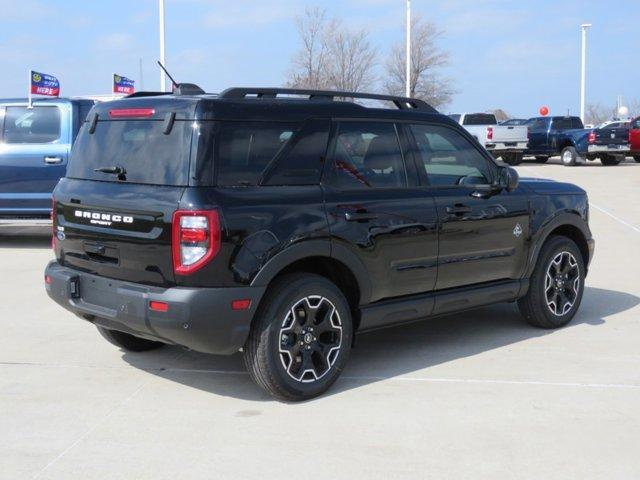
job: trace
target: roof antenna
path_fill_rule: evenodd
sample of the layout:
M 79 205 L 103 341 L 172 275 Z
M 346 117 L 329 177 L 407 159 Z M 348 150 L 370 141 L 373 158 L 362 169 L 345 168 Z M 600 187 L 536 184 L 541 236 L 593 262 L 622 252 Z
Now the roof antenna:
M 157 63 L 160 67 L 165 73 L 168 77 L 172 83 L 174 91 L 177 87 L 178 89 L 178 84 L 170 74 L 164 66 L 160 61 L 157 61 Z

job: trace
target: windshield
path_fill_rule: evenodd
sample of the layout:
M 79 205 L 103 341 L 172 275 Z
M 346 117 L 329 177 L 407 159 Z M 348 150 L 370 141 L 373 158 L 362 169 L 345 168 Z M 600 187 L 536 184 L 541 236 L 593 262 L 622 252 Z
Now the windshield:
M 164 134 L 164 121 L 129 120 L 125 121 L 98 121 L 94 134 L 88 132 L 88 123 L 84 124 L 73 148 L 66 177 L 92 180 L 111 181 L 125 181 L 129 183 L 182 186 L 188 184 L 191 134 L 191 122 L 176 121 L 169 133 Z M 124 177 L 111 173 L 96 171 L 96 169 L 107 169 L 120 166 L 126 172 Z

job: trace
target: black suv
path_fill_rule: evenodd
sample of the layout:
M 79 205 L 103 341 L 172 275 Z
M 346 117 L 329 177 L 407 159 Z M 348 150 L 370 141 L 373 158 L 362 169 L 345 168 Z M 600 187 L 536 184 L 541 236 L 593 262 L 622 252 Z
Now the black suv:
M 302 400 L 321 394 L 335 381 L 346 364 L 356 333 L 494 303 L 517 301 L 523 316 L 534 326 L 553 329 L 569 322 L 579 307 L 594 243 L 588 225 L 588 201 L 585 192 L 574 185 L 542 180 L 520 181 L 514 169 L 498 164 L 462 127 L 420 100 L 358 93 L 275 89 L 232 89 L 209 96 L 194 86 L 180 85 L 172 95 L 140 93 L 126 99 L 95 105 L 80 131 L 67 172 L 54 191 L 53 228 L 56 259 L 45 268 L 46 291 L 57 303 L 95 325 L 107 340 L 126 350 L 143 351 L 171 343 L 210 354 L 231 354 L 241 350 L 250 375 L 261 387 L 281 399 Z M 372 101 L 386 102 L 391 108 L 372 108 Z

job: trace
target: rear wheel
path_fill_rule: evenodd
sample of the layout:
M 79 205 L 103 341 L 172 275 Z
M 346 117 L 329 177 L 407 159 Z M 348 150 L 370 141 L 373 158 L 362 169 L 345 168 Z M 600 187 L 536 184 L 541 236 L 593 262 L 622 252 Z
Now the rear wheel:
M 542 249 L 532 276 L 531 276 L 529 289 L 526 295 L 517 302 L 521 313 L 530 324 L 542 328 L 557 328 L 565 325 L 570 322 L 578 309 L 583 295 L 585 272 L 585 265 L 579 249 L 575 243 L 567 237 L 559 236 L 553 236 L 547 240 Z
M 112 344 L 127 351 L 140 352 L 156 349 L 163 346 L 163 343 L 141 338 L 119 331 L 107 329 L 97 325 L 98 332 L 108 341 Z
M 600 158 L 602 165 L 607 166 L 615 166 L 620 164 L 622 160 L 622 157 L 613 155 L 602 155 Z
M 573 166 L 577 164 L 578 155 L 576 150 L 573 146 L 568 146 L 563 149 L 561 153 L 561 160 L 564 166 Z
M 502 160 L 506 163 L 512 166 L 514 166 L 518 165 L 522 162 L 523 158 L 523 154 L 521 153 L 507 153 L 501 155 Z
M 546 163 L 549 159 L 549 157 L 547 156 L 536 156 L 535 158 L 535 162 L 538 163 Z
M 323 277 L 311 274 L 291 274 L 283 277 L 269 289 L 260 307 L 243 351 L 244 362 L 253 380 L 272 395 L 283 400 L 298 401 L 313 398 L 325 392 L 336 380 L 344 367 L 349 356 L 353 332 L 349 304 L 339 289 L 332 283 Z
M 633 157 L 635 161 L 636 162 L 640 163 L 640 155 L 637 155 L 633 156 Z

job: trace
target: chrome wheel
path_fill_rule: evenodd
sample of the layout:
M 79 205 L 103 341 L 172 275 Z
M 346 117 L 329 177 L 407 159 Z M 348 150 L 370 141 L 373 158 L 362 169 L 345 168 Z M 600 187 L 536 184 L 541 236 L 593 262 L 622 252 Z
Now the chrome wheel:
M 573 159 L 573 155 L 571 151 L 567 150 L 565 150 L 562 155 L 562 159 L 563 163 L 568 164 L 572 163 Z
M 562 316 L 568 313 L 575 303 L 579 295 L 580 283 L 580 274 L 579 265 L 575 257 L 569 251 L 564 251 L 557 254 L 551 261 L 547 269 L 545 280 L 545 294 L 547 305 L 552 314 L 556 316 Z
M 282 365 L 288 375 L 293 379 L 299 382 L 308 383 L 318 380 L 327 374 L 331 369 L 339 355 L 342 342 L 342 323 L 339 313 L 333 303 L 324 297 L 314 295 L 300 299 L 290 308 L 283 321 L 279 333 L 279 354 Z

